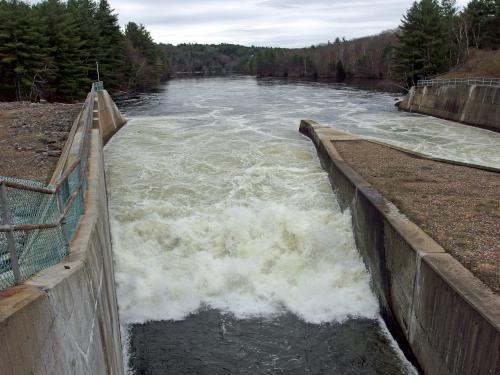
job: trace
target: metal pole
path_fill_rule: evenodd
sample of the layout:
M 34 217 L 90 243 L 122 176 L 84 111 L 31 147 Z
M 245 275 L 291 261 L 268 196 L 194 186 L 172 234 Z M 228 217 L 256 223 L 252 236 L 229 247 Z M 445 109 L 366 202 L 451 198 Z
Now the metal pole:
M 6 234 L 10 255 L 11 262 L 11 266 L 13 271 L 14 279 L 16 284 L 20 284 L 22 280 L 20 271 L 19 262 L 17 256 L 16 244 L 13 230 L 11 224 L 11 220 L 10 213 L 9 209 L 7 205 L 7 200 L 5 186 L 4 182 L 0 180 L 0 207 L 2 220 L 3 224 L 9 226 L 10 230 Z
M 98 61 L 96 61 L 97 78 L 98 83 L 100 80 L 99 65 Z

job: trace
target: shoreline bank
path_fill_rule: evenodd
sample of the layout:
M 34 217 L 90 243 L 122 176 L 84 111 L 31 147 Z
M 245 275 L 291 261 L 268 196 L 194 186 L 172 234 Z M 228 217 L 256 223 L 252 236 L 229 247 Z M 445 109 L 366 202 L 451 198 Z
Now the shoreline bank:
M 49 179 L 53 172 L 72 126 L 78 119 L 78 115 L 82 108 L 82 104 L 45 103 L 13 102 L 0 102 L 0 144 L 2 148 L 2 156 L 0 160 L 0 175 L 25 179 L 33 179 L 44 183 Z

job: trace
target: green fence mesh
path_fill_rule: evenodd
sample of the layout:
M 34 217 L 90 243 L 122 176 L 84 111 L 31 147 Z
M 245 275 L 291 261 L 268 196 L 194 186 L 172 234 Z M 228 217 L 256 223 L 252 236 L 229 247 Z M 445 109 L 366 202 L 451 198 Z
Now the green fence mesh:
M 13 237 L 14 247 L 17 257 L 21 279 L 23 280 L 29 277 L 34 273 L 58 263 L 67 253 L 67 249 L 65 237 L 70 240 L 74 234 L 83 210 L 83 196 L 79 190 L 79 176 L 81 168 L 77 167 L 70 175 L 66 182 L 62 184 L 59 191 L 62 196 L 63 206 L 70 202 L 72 194 L 76 192 L 76 196 L 68 208 L 64 220 L 60 220 L 61 213 L 58 204 L 56 191 L 50 194 L 6 186 L 4 186 L 5 203 L 0 207 L 3 213 L 0 223 L 5 231 L 0 231 L 0 291 L 16 283 L 13 270 L 11 250 L 9 243 L 9 235 Z M 51 186 L 45 185 L 39 182 L 5 177 L 0 177 L 0 181 L 12 182 L 28 186 L 53 190 Z M 18 229 L 10 231 L 6 227 L 21 226 L 25 224 L 35 226 L 39 224 L 54 224 L 54 227 L 42 228 Z M 10 223 L 5 222 L 5 209 L 10 217 Z
M 79 222 L 81 213 L 83 212 L 83 194 L 80 190 L 73 199 L 66 214 L 64 222 L 64 229 L 68 234 L 68 238 L 71 238 L 73 233 L 74 233 Z M 80 178 L 80 166 L 71 173 L 68 179 L 70 188 L 70 192 L 75 192 Z M 70 202 L 68 200 L 65 204 Z M 71 194 L 70 197 L 71 200 Z
M 3 289 L 14 284 L 15 282 L 14 275 L 12 270 L 10 254 L 8 249 L 6 233 L 0 232 L 0 289 Z
M 79 161 L 69 174 L 65 173 L 55 186 L 47 185 L 37 181 L 0 176 L 0 291 L 22 281 L 35 273 L 58 263 L 67 255 L 69 242 L 72 238 L 77 228 L 84 210 L 84 194 L 87 188 L 87 177 L 86 173 L 90 132 L 92 126 L 94 95 L 94 88 L 85 103 L 85 116 L 80 141 Z

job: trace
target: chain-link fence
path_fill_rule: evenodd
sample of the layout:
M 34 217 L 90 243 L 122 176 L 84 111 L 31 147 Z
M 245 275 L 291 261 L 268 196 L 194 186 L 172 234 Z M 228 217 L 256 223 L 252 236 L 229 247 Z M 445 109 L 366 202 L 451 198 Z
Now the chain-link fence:
M 65 155 L 64 166 L 54 185 L 47 185 L 40 182 L 0 176 L 0 290 L 20 283 L 35 273 L 58 263 L 67 255 L 69 244 L 75 232 L 84 209 L 84 196 L 87 186 L 88 158 L 95 96 L 93 88 L 84 105 L 82 121 L 75 123 L 74 139 L 67 142 L 78 151 L 73 155 L 68 151 Z M 74 161 L 68 166 L 70 156 L 74 156 Z

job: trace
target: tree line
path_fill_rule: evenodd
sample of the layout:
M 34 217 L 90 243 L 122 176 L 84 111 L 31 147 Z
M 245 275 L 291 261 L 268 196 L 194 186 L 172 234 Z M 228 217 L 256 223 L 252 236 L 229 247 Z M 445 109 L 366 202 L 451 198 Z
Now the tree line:
M 91 83 L 97 79 L 96 62 L 99 62 L 100 77 L 104 80 L 106 87 L 116 91 L 120 90 L 127 91 L 152 87 L 170 75 L 170 68 L 163 48 L 156 44 L 144 26 L 131 22 L 121 32 L 117 16 L 111 8 L 107 0 L 69 0 L 65 2 L 58 0 L 44 0 L 33 5 L 18 0 L 0 0 L 0 100 L 24 100 L 35 101 L 39 99 L 68 101 L 81 100 L 89 90 Z
M 388 31 L 378 35 L 350 40 L 343 38 L 337 38 L 332 42 L 307 48 L 290 49 L 286 48 L 245 46 L 229 44 L 209 45 L 196 44 L 162 45 L 171 64 L 173 71 L 177 73 L 226 74 L 231 73 L 294 78 L 336 78 L 340 80 L 351 77 L 378 78 L 391 78 L 392 46 L 396 40 L 394 32 Z
M 407 85 L 415 84 L 418 79 L 446 72 L 451 68 L 463 63 L 474 49 L 498 49 L 500 45 L 500 0 L 471 0 L 464 9 L 459 11 L 454 0 L 420 0 L 415 2 L 403 17 L 401 26 L 394 30 L 388 30 L 377 35 L 349 40 L 337 37 L 333 42 L 299 49 L 248 47 L 228 44 L 212 45 L 190 44 L 162 45 L 171 62 L 173 71 L 185 73 L 237 73 L 264 76 L 310 78 L 334 78 L 341 80 L 352 77 L 386 79 L 400 82 Z
M 403 18 L 401 27 L 397 35 L 398 41 L 395 46 L 393 71 L 395 77 L 405 82 L 410 86 L 415 84 L 418 79 L 443 73 L 464 62 L 473 49 L 497 50 L 500 46 L 500 0 L 471 0 L 464 9 L 459 11 L 454 0 L 421 0 L 414 3 Z
M 334 78 L 340 81 L 353 77 L 397 80 L 412 85 L 419 79 L 448 71 L 452 67 L 464 62 L 473 49 L 498 49 L 500 45 L 500 0 L 471 0 L 463 10 L 458 10 L 455 0 L 417 0 L 403 17 L 401 27 L 372 36 L 348 40 L 338 37 L 332 42 L 305 48 L 288 49 L 282 48 L 249 47 L 231 44 L 206 45 L 198 44 L 157 44 L 143 25 L 131 22 L 121 31 L 118 18 L 106 0 L 44 0 L 33 5 L 17 0 L 0 0 L 0 100 L 50 100 L 72 101 L 82 99 L 88 90 L 91 82 L 97 80 L 96 61 L 99 62 L 100 75 L 108 89 L 127 92 L 152 88 L 175 73 L 229 74 L 234 73 L 293 78 Z

